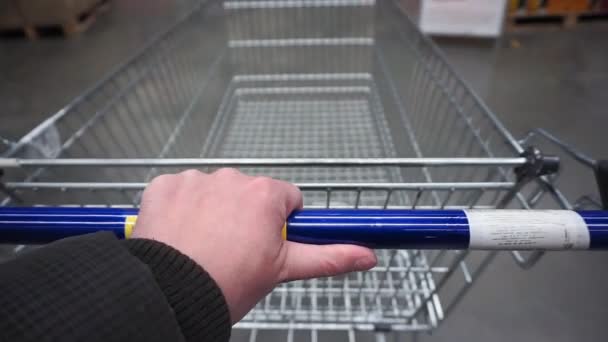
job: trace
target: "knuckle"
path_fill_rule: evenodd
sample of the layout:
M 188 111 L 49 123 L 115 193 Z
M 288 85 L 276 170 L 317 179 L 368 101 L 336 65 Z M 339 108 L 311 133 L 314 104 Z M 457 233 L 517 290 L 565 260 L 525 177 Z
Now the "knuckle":
M 174 175 L 169 174 L 165 174 L 156 177 L 152 179 L 145 189 L 142 196 L 142 203 L 148 202 L 152 198 L 156 198 L 165 197 L 169 194 L 173 192 L 179 182 L 178 178 Z
M 251 182 L 251 186 L 254 191 L 259 195 L 270 195 L 273 193 L 275 186 L 275 182 L 272 178 L 266 177 L 255 177 Z
M 214 176 L 215 175 L 219 177 L 234 177 L 242 174 L 236 169 L 234 168 L 221 168 L 214 172 Z
M 150 182 L 147 188 L 148 189 L 153 188 L 151 189 L 160 188 L 164 188 L 171 185 L 175 183 L 177 179 L 175 175 L 166 174 L 162 174 L 164 175 L 157 176 Z
M 349 270 L 353 260 L 347 247 L 338 245 L 339 246 L 331 246 L 332 253 L 321 260 L 319 272 L 325 276 L 334 276 L 342 274 Z
M 291 187 L 292 188 L 294 193 L 301 197 L 302 195 L 302 191 L 299 187 L 294 184 L 290 183 L 287 183 L 289 187 Z
M 194 178 L 198 178 L 205 174 L 195 169 L 189 169 L 180 173 L 179 176 L 189 179 Z
M 265 188 L 269 188 L 274 186 L 275 180 L 269 177 L 263 176 L 258 176 L 260 177 L 256 177 L 251 181 L 258 187 Z
M 337 275 L 341 273 L 341 266 L 337 261 L 330 259 L 325 259 L 320 263 L 320 267 L 319 271 L 322 276 L 327 276 L 325 277 Z

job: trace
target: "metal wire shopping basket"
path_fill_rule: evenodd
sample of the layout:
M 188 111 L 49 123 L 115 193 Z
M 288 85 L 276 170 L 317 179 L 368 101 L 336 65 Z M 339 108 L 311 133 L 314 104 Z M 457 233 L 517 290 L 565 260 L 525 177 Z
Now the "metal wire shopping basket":
M 9 149 L 1 163 L 4 171 L 0 189 L 2 204 L 135 207 L 148 180 L 159 174 L 193 168 L 209 171 L 225 166 L 237 167 L 250 174 L 266 175 L 297 183 L 303 191 L 306 208 L 401 208 L 420 209 L 573 208 L 566 198 L 553 184 L 557 161 L 542 154 L 538 148 L 527 148 L 535 134 L 518 143 L 473 92 L 458 78 L 435 47 L 401 12 L 397 1 L 350 0 L 267 0 L 263 1 L 205 1 L 90 90 L 53 115 Z M 379 265 L 369 272 L 282 284 L 237 325 L 253 341 L 272 331 L 289 340 L 347 337 L 351 342 L 368 333 L 398 331 L 418 332 L 434 330 L 496 256 L 497 252 L 378 250 Z M 525 255 L 514 252 L 516 262 L 527 268 L 540 258 L 540 251 Z

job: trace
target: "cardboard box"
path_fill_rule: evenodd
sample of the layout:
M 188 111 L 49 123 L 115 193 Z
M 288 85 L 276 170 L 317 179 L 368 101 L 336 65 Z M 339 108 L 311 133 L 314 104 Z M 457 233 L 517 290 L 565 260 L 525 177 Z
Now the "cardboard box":
M 462 36 L 485 37 L 498 37 L 502 33 L 503 23 L 507 5 L 506 0 L 418 0 L 421 1 L 420 12 L 418 17 L 420 29 L 425 33 L 433 35 Z
M 548 0 L 546 8 L 548 14 L 560 14 L 576 12 L 584 12 L 590 10 L 590 2 L 587 0 Z
M 21 14 L 17 6 L 17 1 L 9 0 L 0 1 L 0 29 L 8 29 L 19 28 L 24 25 L 24 19 Z
M 77 20 L 79 16 L 85 12 L 90 10 L 98 4 L 101 0 L 18 0 L 23 15 L 30 24 L 37 26 L 60 25 L 73 20 Z
M 65 25 L 78 21 L 79 17 L 84 13 L 91 10 L 100 3 L 100 0 L 0 0 L 0 28 L 9 29 L 22 28 L 26 26 L 42 26 Z

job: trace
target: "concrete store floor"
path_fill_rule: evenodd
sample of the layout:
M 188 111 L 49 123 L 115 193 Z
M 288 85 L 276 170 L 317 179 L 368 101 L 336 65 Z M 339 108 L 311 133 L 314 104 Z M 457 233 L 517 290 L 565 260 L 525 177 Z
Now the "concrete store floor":
M 608 26 L 600 23 L 588 23 L 571 30 L 546 29 L 510 34 L 498 41 L 438 40 L 448 59 L 458 71 L 484 99 L 515 136 L 522 136 L 531 128 L 544 127 L 595 157 L 608 157 L 605 134 L 608 123 L 608 62 Z M 550 253 L 531 271 L 520 270 L 506 254 L 501 255 L 487 272 L 481 277 L 471 293 L 432 336 L 421 336 L 424 341 L 603 341 L 608 334 L 608 269 L 608 253 Z M 44 39 L 34 43 L 19 39 L 0 39 L 0 136 L 12 140 L 18 138 L 109 72 L 113 67 L 136 51 L 155 33 L 170 25 L 188 6 L 188 1 L 115 1 L 112 10 L 100 18 L 84 36 L 70 40 Z M 581 180 L 576 175 L 564 180 L 574 185 Z
M 604 129 L 608 124 L 608 102 L 605 97 L 608 86 L 608 39 L 608 25 L 596 23 L 580 26 L 573 30 L 547 29 L 510 34 L 497 42 L 469 42 L 461 40 L 439 40 L 439 44 L 459 72 L 484 98 L 489 106 L 516 137 L 522 137 L 532 128 L 542 127 L 597 159 L 608 156 Z M 608 283 L 608 273 L 604 271 L 608 258 L 608 253 L 548 253 L 533 269 L 526 271 L 517 268 L 508 255 L 502 254 L 473 290 L 471 298 L 464 299 L 462 305 L 428 341 L 602 341 L 608 329 L 603 320 L 608 314 L 608 297 L 603 290 Z M 581 192 L 577 187 L 585 182 L 580 174 L 566 174 L 561 184 L 573 193 Z M 565 160 L 564 170 L 577 167 L 571 161 Z

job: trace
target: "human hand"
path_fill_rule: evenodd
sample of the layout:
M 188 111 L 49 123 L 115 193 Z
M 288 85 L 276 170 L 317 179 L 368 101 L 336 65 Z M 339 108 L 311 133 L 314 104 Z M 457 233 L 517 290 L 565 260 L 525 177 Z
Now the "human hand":
M 372 251 L 363 247 L 351 245 L 308 245 L 283 240 L 281 230 L 289 214 L 294 210 L 302 207 L 302 196 L 298 188 L 288 183 L 263 177 L 250 177 L 232 169 L 222 169 L 210 174 L 190 170 L 177 174 L 160 176 L 154 179 L 145 190 L 138 219 L 131 237 L 153 239 L 169 245 L 192 258 L 210 274 L 221 289 L 227 302 L 233 323 L 237 322 L 279 283 L 293 280 L 329 276 L 355 271 L 368 270 L 376 264 L 376 257 Z

